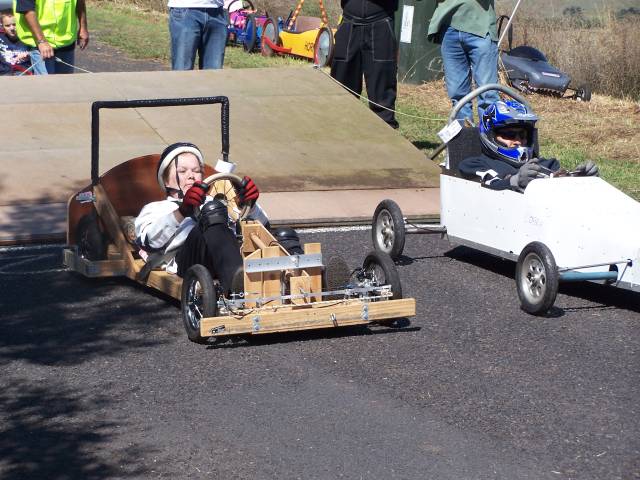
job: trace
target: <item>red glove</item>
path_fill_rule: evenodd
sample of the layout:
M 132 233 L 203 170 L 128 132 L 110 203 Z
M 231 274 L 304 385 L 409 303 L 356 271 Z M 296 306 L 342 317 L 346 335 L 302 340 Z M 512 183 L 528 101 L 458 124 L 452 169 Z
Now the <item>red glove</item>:
M 185 194 L 181 204 L 178 210 L 185 218 L 192 216 L 196 208 L 202 205 L 205 199 L 207 191 L 209 187 L 206 183 L 196 182 L 189 188 Z
M 240 187 L 238 189 L 238 206 L 242 207 L 246 205 L 253 206 L 257 200 L 259 196 L 259 190 L 257 186 L 250 177 L 244 176 L 243 180 Z

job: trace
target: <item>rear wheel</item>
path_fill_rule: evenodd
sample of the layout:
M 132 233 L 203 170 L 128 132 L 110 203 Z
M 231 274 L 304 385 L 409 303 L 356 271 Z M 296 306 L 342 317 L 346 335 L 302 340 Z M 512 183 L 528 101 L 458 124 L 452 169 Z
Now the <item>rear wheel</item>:
M 559 286 L 559 276 L 555 260 L 549 248 L 541 242 L 532 242 L 523 249 L 518 259 L 516 267 L 516 282 L 518 294 L 521 304 L 521 308 L 528 313 L 535 315 L 543 315 L 554 305 Z
M 257 30 L 255 14 L 249 14 L 246 21 L 245 32 L 243 43 L 243 47 L 246 52 L 252 52 L 255 48 L 257 38 L 256 34 Z
M 202 318 L 216 316 L 217 310 L 217 303 L 216 292 L 212 277 L 207 269 L 202 265 L 194 265 L 186 271 L 183 279 L 181 295 L 181 309 L 184 326 L 189 340 L 196 343 L 203 344 L 207 342 L 207 337 L 201 336 L 200 329 L 200 322 Z
M 375 250 L 383 252 L 391 256 L 392 259 L 396 259 L 402 254 L 405 243 L 405 232 L 404 219 L 400 208 L 394 200 L 386 199 L 379 203 L 373 215 L 372 226 L 372 239 Z
M 314 64 L 319 67 L 325 67 L 331 64 L 334 46 L 334 42 L 333 33 L 331 29 L 327 27 L 323 27 L 319 29 L 314 46 Z
M 268 18 L 263 25 L 261 41 L 261 49 L 262 55 L 267 56 L 273 56 L 275 53 L 273 49 L 269 46 L 265 40 L 268 39 L 272 44 L 277 45 L 279 36 L 278 27 L 276 22 L 272 18 Z
M 100 229 L 97 213 L 93 211 L 82 217 L 79 221 L 76 227 L 76 242 L 80 256 L 89 260 L 96 261 L 107 259 L 108 238 Z
M 582 101 L 587 102 L 591 100 L 591 91 L 589 87 L 585 85 L 581 85 L 576 91 L 576 98 L 578 101 Z

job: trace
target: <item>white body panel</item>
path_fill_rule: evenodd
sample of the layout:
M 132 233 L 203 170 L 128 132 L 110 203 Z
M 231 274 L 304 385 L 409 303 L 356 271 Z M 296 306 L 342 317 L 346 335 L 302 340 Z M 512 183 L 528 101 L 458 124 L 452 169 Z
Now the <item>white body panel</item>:
M 640 203 L 628 196 L 598 177 L 569 177 L 533 180 L 522 194 L 511 190 L 497 191 L 482 187 L 480 183 L 441 174 L 441 221 L 451 239 L 506 258 L 516 259 L 524 247 L 530 242 L 537 241 L 544 243 L 551 251 L 559 268 L 570 268 L 580 272 L 607 271 L 608 267 L 576 268 L 583 266 L 632 260 L 633 266 L 618 265 L 618 286 L 640 291 Z

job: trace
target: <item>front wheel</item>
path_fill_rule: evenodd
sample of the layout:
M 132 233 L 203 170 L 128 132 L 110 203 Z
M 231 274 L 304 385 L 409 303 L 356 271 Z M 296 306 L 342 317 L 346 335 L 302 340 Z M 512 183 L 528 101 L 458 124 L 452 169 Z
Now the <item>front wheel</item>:
M 364 284 L 372 286 L 377 286 L 390 285 L 392 296 L 389 298 L 392 300 L 403 299 L 402 288 L 398 271 L 392 259 L 388 254 L 378 251 L 373 251 L 367 255 L 363 263 L 362 271 L 360 275 Z
M 541 242 L 531 242 L 523 249 L 519 256 L 516 267 L 516 282 L 518 294 L 521 304 L 521 308 L 528 313 L 535 315 L 543 315 L 551 308 L 555 301 L 559 286 L 559 276 L 555 260 L 549 248 Z
M 200 329 L 200 320 L 203 318 L 216 316 L 217 310 L 217 303 L 216 292 L 212 278 L 207 268 L 202 265 L 197 264 L 189 268 L 185 274 L 183 279 L 181 295 L 181 309 L 184 326 L 189 340 L 196 343 L 203 344 L 207 342 L 207 337 L 201 336 Z
M 403 215 L 401 210 L 397 203 L 389 199 L 384 199 L 377 207 L 374 213 L 372 223 L 372 239 L 375 250 L 383 252 L 389 255 L 395 260 L 402 254 L 405 243 L 405 228 Z

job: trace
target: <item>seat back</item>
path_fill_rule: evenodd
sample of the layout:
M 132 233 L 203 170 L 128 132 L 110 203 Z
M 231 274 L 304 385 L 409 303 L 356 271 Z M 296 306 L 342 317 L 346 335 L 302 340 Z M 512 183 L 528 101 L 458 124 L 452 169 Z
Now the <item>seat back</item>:
M 460 162 L 469 157 L 478 156 L 482 154 L 482 146 L 480 140 L 479 131 L 477 127 L 464 126 L 457 136 L 450 141 L 447 146 L 448 163 L 449 167 L 442 172 L 452 176 L 460 177 L 459 166 Z
M 297 33 L 320 28 L 322 24 L 322 20 L 318 17 L 304 16 L 298 16 L 295 22 L 294 26 L 293 31 Z

